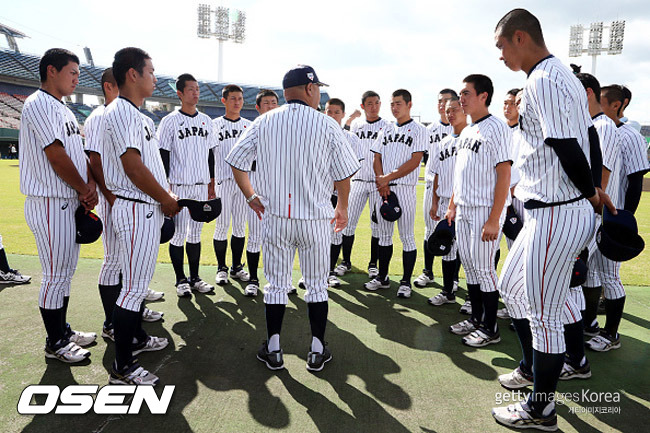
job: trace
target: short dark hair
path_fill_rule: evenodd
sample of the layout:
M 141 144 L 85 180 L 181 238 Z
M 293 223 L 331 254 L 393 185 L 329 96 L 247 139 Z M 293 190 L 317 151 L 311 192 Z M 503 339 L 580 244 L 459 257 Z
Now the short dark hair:
M 626 108 L 630 104 L 632 97 L 632 93 L 627 86 L 621 85 L 621 89 L 623 92 L 625 99 L 628 99 L 628 104 L 624 107 L 622 108 Z
M 39 67 L 40 80 L 43 84 L 47 79 L 47 67 L 51 65 L 58 71 L 61 71 L 69 62 L 80 63 L 78 56 L 68 50 L 60 48 L 53 48 L 46 51 L 41 59 L 40 58 Z
M 529 34 L 534 43 L 539 46 L 544 46 L 545 44 L 540 22 L 534 15 L 525 9 L 518 8 L 512 10 L 505 15 L 501 19 L 497 24 L 495 30 L 496 34 L 505 38 L 511 40 L 516 30 L 524 31 Z
M 181 92 L 183 92 L 187 82 L 189 81 L 198 82 L 192 75 L 188 73 L 185 73 L 180 75 L 177 79 L 176 84 L 176 89 Z
M 601 87 L 599 82 L 593 75 L 586 73 L 578 73 L 574 75 L 581 83 L 586 90 L 591 88 L 594 93 L 596 99 L 599 104 L 602 97 L 600 97 L 601 91 Z
M 477 95 L 482 93 L 487 92 L 486 107 L 489 107 L 492 97 L 494 90 L 492 82 L 490 78 L 484 75 L 480 74 L 471 74 L 464 78 L 463 83 L 471 83 L 476 91 Z
M 117 85 L 115 78 L 114 79 L 112 68 L 109 67 L 104 70 L 101 77 L 101 86 L 104 97 L 106 96 L 106 94 L 104 86 L 105 83 L 110 83 L 116 85 Z
M 374 97 L 380 98 L 379 94 L 374 91 L 370 90 L 367 91 L 362 94 L 362 105 L 365 104 L 367 98 Z
M 132 68 L 139 74 L 142 75 L 146 60 L 151 60 L 151 57 L 142 49 L 134 47 L 127 47 L 116 52 L 112 67 L 114 77 L 119 88 L 120 88 L 125 84 L 127 72 Z
M 510 89 L 507 93 L 507 95 L 510 95 L 516 97 L 518 93 L 523 89 L 519 88 L 512 88 L 514 89 Z
M 340 106 L 343 112 L 345 112 L 345 104 L 341 99 L 337 98 L 331 98 L 325 103 L 331 105 L 335 105 Z
M 408 90 L 404 89 L 398 89 L 392 93 L 392 97 L 399 97 L 399 96 L 403 97 L 404 101 L 408 103 L 412 101 L 412 96 L 410 92 Z
M 453 98 L 454 95 L 457 99 L 458 97 L 457 92 L 452 89 L 448 88 L 444 88 L 437 94 L 451 94 Z
M 622 88 L 622 86 L 618 85 L 608 85 L 610 86 L 605 86 L 601 88 L 601 92 L 608 100 L 610 104 L 617 101 L 621 103 L 617 114 L 619 114 L 623 107 L 625 100 L 625 94 Z
M 449 98 L 447 102 L 454 101 L 459 101 L 459 98 L 457 94 L 452 94 L 450 98 Z
M 256 104 L 258 107 L 261 103 L 262 98 L 267 97 L 275 97 L 277 102 L 279 102 L 279 98 L 276 92 L 270 89 L 261 89 L 258 93 L 256 97 Z
M 222 98 L 227 99 L 230 93 L 236 93 L 238 92 L 243 94 L 243 89 L 239 86 L 234 84 L 230 84 L 225 86 L 222 90 Z

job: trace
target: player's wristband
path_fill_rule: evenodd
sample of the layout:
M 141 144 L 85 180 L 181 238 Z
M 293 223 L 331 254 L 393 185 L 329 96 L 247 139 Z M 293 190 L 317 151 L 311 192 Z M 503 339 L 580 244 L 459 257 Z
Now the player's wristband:
M 258 198 L 258 196 L 255 192 L 253 195 L 246 199 L 247 204 L 249 204 L 257 198 Z

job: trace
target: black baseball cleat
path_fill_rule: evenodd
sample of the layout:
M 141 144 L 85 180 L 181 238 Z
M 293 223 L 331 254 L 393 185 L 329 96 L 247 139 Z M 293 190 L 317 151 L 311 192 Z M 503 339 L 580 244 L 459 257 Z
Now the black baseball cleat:
M 270 352 L 268 349 L 268 342 L 264 341 L 262 345 L 257 354 L 257 359 L 265 363 L 267 367 L 271 370 L 280 370 L 284 368 L 283 357 L 283 352 L 282 350 Z
M 323 370 L 325 363 L 329 362 L 332 358 L 332 354 L 325 344 L 323 348 L 323 353 L 313 352 L 309 351 L 307 359 L 307 370 L 316 372 Z

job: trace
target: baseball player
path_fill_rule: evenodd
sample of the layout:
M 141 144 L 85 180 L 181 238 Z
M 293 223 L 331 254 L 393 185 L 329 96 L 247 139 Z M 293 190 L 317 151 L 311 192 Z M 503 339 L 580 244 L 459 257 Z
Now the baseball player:
M 607 190 L 616 206 L 634 213 L 638 206 L 641 196 L 643 177 L 650 169 L 646 152 L 647 143 L 643 138 L 631 125 L 621 122 L 620 118 L 625 101 L 631 99 L 626 97 L 623 86 L 614 85 L 602 87 L 601 98 L 603 112 L 616 124 L 621 156 L 621 164 L 619 176 L 613 179 L 614 171 L 610 177 Z M 598 250 L 599 274 L 600 281 L 593 282 L 588 281 L 588 286 L 583 288 L 586 300 L 585 319 L 589 333 L 595 336 L 586 343 L 589 348 L 596 351 L 607 351 L 620 348 L 620 339 L 617 331 L 622 317 L 626 294 L 619 275 L 620 264 L 607 259 Z M 596 320 L 598 301 L 601 291 L 604 293 L 606 321 L 605 326 L 598 334 L 598 324 Z
M 330 250 L 330 265 L 328 283 L 329 287 L 338 287 L 342 284 L 337 275 L 336 266 L 341 249 L 342 244 L 343 232 L 332 231 L 332 240 Z M 340 125 L 345 115 L 345 104 L 340 98 L 332 98 L 326 102 L 325 113 L 327 116 L 331 117 Z M 361 149 L 360 139 L 354 134 L 344 129 L 344 134 L 361 163 L 364 159 L 360 155 Z M 348 270 L 347 263 L 341 263 L 338 268 L 343 274 Z M 334 208 L 336 204 L 338 197 L 338 192 L 334 191 L 332 197 L 332 202 Z
M 445 118 L 453 129 L 451 133 L 438 142 L 433 144 L 429 160 L 427 164 L 427 173 L 425 177 L 431 179 L 431 201 L 425 215 L 425 220 L 427 224 L 427 229 L 425 233 L 425 241 L 427 240 L 446 213 L 453 191 L 454 178 L 456 157 L 460 142 L 460 134 L 467 125 L 466 115 L 462 110 L 457 96 L 452 95 L 446 104 L 445 113 Z M 430 298 L 429 303 L 436 306 L 455 302 L 454 287 L 457 283 L 458 269 L 457 246 L 455 241 L 451 250 L 447 255 L 442 257 L 443 287 L 442 292 Z M 428 250 L 426 243 L 424 250 Z
M 173 217 L 180 211 L 175 196 L 170 193 L 155 131 L 153 121 L 137 109 L 154 92 L 156 80 L 151 59 L 147 53 L 138 48 L 129 47 L 119 50 L 115 55 L 112 67 L 114 77 L 119 89 L 120 96 L 107 107 L 103 115 L 104 129 L 103 149 L 101 153 L 106 187 L 116 198 L 111 210 L 111 217 L 116 234 L 121 268 L 124 283 L 113 311 L 113 318 L 116 358 L 112 366 L 109 378 L 110 384 L 154 385 L 158 383 L 158 377 L 141 367 L 135 356 L 144 351 L 161 350 L 168 345 L 168 339 L 149 336 L 142 328 L 142 310 L 148 287 L 154 272 L 160 241 L 163 214 Z
M 397 221 L 399 235 L 403 245 L 403 277 L 398 288 L 397 297 L 407 298 L 411 297 L 411 278 L 417 256 L 417 248 L 415 242 L 414 229 L 416 198 L 416 188 L 422 156 L 428 145 L 428 137 L 426 128 L 418 122 L 413 120 L 410 115 L 412 100 L 410 92 L 404 89 L 399 89 L 392 93 L 391 111 L 396 121 L 381 131 L 371 147 L 374 157 L 373 166 L 377 191 L 375 202 L 376 209 L 382 197 L 387 198 L 392 191 L 397 196 L 402 210 L 402 215 Z M 390 287 L 388 272 L 393 249 L 392 241 L 394 228 L 394 223 L 378 216 L 379 247 L 378 251 L 379 275 L 365 284 L 364 288 L 371 291 Z
M 375 198 L 377 199 L 373 166 L 374 156 L 370 149 L 372 144 L 377 138 L 380 132 L 387 128 L 390 122 L 379 117 L 381 102 L 379 95 L 372 90 L 364 92 L 362 96 L 361 107 L 365 115 L 365 119 L 360 118 L 361 114 L 359 110 L 355 110 L 346 121 L 344 128 L 348 129 L 360 139 L 360 148 L 361 168 L 352 179 L 349 202 L 349 222 L 343 231 L 342 248 L 343 259 L 341 264 L 335 268 L 336 275 L 341 276 L 351 269 L 351 253 L 354 242 L 356 228 L 361 214 L 367 202 L 371 211 L 376 208 Z M 377 229 L 377 224 L 371 221 L 371 238 L 370 261 L 368 265 L 368 274 L 371 279 L 378 275 L 377 263 L 379 240 Z
M 102 332 L 103 337 L 114 341 L 114 332 L 112 321 L 114 307 L 122 286 L 122 280 L 116 236 L 111 217 L 111 209 L 116 197 L 106 188 L 101 159 L 101 154 L 103 146 L 103 116 L 106 106 L 116 99 L 119 93 L 118 88 L 112 73 L 112 68 L 108 68 L 102 73 L 101 82 L 105 104 L 98 106 L 88 117 L 84 124 L 86 152 L 89 156 L 91 170 L 99 190 L 98 199 L 98 213 L 103 223 L 102 240 L 104 252 L 104 258 L 98 279 L 99 292 L 105 315 Z M 145 307 L 143 311 L 143 320 L 150 322 L 160 320 L 164 314 Z M 164 294 L 148 288 L 146 300 L 159 300 Z
M 435 173 L 432 168 L 433 160 L 437 158 L 431 158 L 432 155 L 437 155 L 437 147 L 441 140 L 453 132 L 453 128 L 447 118 L 445 113 L 447 102 L 455 97 L 457 100 L 457 95 L 455 91 L 445 88 L 438 93 L 438 112 L 440 116 L 440 120 L 431 124 L 427 127 L 429 134 L 429 147 L 426 153 L 427 157 L 425 169 L 425 190 L 423 202 L 425 228 L 424 245 L 423 249 L 424 255 L 424 266 L 423 273 L 414 280 L 414 285 L 421 288 L 434 283 L 434 277 L 432 269 L 434 257 L 427 247 L 427 240 L 434 230 L 436 223 L 429 215 L 430 210 L 434 194 L 434 179 Z
M 616 212 L 606 194 L 594 185 L 594 174 L 603 172 L 599 144 L 589 140 L 588 129 L 591 125 L 585 91 L 571 71 L 548 52 L 538 19 L 525 9 L 513 9 L 501 19 L 495 29 L 496 45 L 506 66 L 514 71 L 524 70 L 528 75 L 519 109 L 521 138 L 519 145 L 521 179 L 515 190 L 516 197 L 523 201 L 526 212 L 524 225 L 506 259 L 499 283 L 499 289 L 508 308 L 525 356 L 532 344 L 532 361 L 528 360 L 526 365 L 532 365 L 533 391 L 528 401 L 493 409 L 492 413 L 497 422 L 514 428 L 535 428 L 552 431 L 557 429 L 557 418 L 553 398 L 565 357 L 562 313 L 566 302 L 573 263 L 580 252 L 587 246 L 595 226 L 593 208 L 599 211 L 605 203 Z M 518 304 L 511 294 L 522 281 L 525 288 L 524 302 Z M 498 379 L 502 383 L 522 377 L 517 371 Z
M 0 284 L 11 284 L 15 285 L 20 284 L 28 284 L 31 280 L 31 276 L 26 275 L 22 275 L 18 270 L 10 268 L 2 241 L 2 237 L 0 234 Z
M 349 179 L 360 167 L 357 158 L 341 130 L 333 119 L 317 111 L 320 99 L 320 82 L 313 68 L 299 65 L 285 74 L 283 81 L 284 94 L 288 104 L 260 116 L 245 133 L 225 160 L 232 165 L 234 175 L 250 207 L 261 217 L 264 228 L 264 272 L 269 284 L 265 287 L 264 296 L 268 337 L 256 357 L 274 371 L 284 368 L 280 337 L 283 316 L 288 300 L 288 291 L 291 287 L 293 259 L 297 248 L 306 286 L 305 300 L 307 304 L 312 334 L 312 343 L 307 359 L 307 370 L 320 371 L 332 356 L 324 341 L 328 307 L 327 285 L 329 248 L 331 241 L 331 223 L 336 221 L 335 230 L 341 232 L 347 221 L 347 200 L 349 192 Z M 258 189 L 254 190 L 248 177 L 253 161 L 257 162 Z M 333 210 L 330 199 L 333 186 L 339 193 L 337 207 Z
M 181 108 L 169 114 L 162 119 L 157 132 L 161 155 L 172 191 L 181 199 L 191 199 L 203 201 L 215 198 L 214 173 L 214 149 L 217 144 L 216 135 L 213 130 L 212 119 L 205 114 L 198 111 L 195 105 L 199 102 L 200 90 L 197 80 L 190 74 L 181 74 L 176 81 L 177 94 L 181 102 Z M 169 246 L 169 253 L 176 277 L 176 289 L 178 297 L 191 297 L 191 291 L 195 290 L 200 293 L 208 293 L 214 290 L 213 286 L 202 280 L 199 275 L 199 266 L 201 251 L 201 234 L 204 223 L 195 221 L 190 217 L 188 209 L 182 209 L 175 218 L 175 232 Z M 184 244 L 187 255 L 190 275 L 188 280 L 184 271 Z
M 218 271 L 216 277 L 216 283 L 225 286 L 228 282 L 228 268 L 226 264 L 227 234 L 232 219 L 232 231 L 231 242 L 232 264 L 230 271 L 230 276 L 243 282 L 249 281 L 249 275 L 244 269 L 241 260 L 245 243 L 245 227 L 247 212 L 245 201 L 236 185 L 230 166 L 225 162 L 225 158 L 241 136 L 251 124 L 249 120 L 239 116 L 244 103 L 242 87 L 233 84 L 223 87 L 221 101 L 225 107 L 225 115 L 213 120 L 213 129 L 219 144 L 214 150 L 215 168 L 215 178 L 220 191 L 222 206 L 222 212 L 216 220 L 213 242 L 214 249 L 218 264 Z
M 462 343 L 474 347 L 481 347 L 501 341 L 496 319 L 498 306 L 497 277 L 494 263 L 509 194 L 511 158 L 511 131 L 505 123 L 488 112 L 493 93 L 492 81 L 486 75 L 474 74 L 463 79 L 464 86 L 460 93 L 460 104 L 465 114 L 470 116 L 472 123 L 460 133 L 454 175 L 453 191 L 445 217 L 448 221 L 455 220 L 458 250 L 467 278 L 467 286 L 472 308 L 470 319 L 451 326 L 449 331 L 458 335 L 465 335 Z
M 246 296 L 257 296 L 259 288 L 258 267 L 263 236 L 262 231 L 262 224 L 256 213 L 252 209 L 248 209 L 247 219 L 248 225 L 248 239 L 246 249 L 246 255 L 250 279 L 244 291 Z M 256 108 L 259 114 L 261 115 L 278 107 L 279 97 L 273 90 L 267 89 L 261 89 L 256 98 Z M 256 167 L 249 172 L 249 178 L 255 190 L 257 186 L 256 181 Z
M 44 356 L 70 363 L 82 361 L 90 356 L 90 352 L 81 348 L 94 342 L 97 334 L 72 331 L 66 320 L 71 280 L 75 271 L 79 254 L 79 246 L 76 242 L 75 212 L 80 205 L 87 210 L 93 209 L 97 202 L 94 180 L 89 172 L 78 123 L 72 111 L 62 102 L 62 98 L 73 93 L 79 81 L 79 58 L 70 51 L 56 48 L 46 51 L 39 63 L 41 88 L 26 99 L 21 117 L 19 144 L 20 191 L 27 196 L 25 202 L 25 219 L 35 238 L 43 275 L 39 294 L 39 307 L 47 334 Z

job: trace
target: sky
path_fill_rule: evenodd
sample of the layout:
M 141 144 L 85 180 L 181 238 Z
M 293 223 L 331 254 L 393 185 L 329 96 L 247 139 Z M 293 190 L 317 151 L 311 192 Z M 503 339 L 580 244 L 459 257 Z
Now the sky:
M 633 92 L 632 102 L 626 112 L 627 116 L 644 124 L 650 124 L 650 39 L 646 30 L 650 27 L 650 9 L 645 1 L 573 1 L 547 0 L 543 1 L 467 0 L 460 2 L 442 2 L 429 0 L 375 1 L 333 0 L 315 3 L 298 0 L 226 0 L 222 2 L 202 0 L 213 6 L 221 5 L 245 11 L 247 15 L 246 41 L 242 44 L 224 43 L 223 81 L 280 87 L 284 73 L 297 64 L 308 64 L 314 67 L 321 81 L 329 84 L 328 94 L 345 100 L 348 115 L 359 106 L 361 93 L 372 88 L 383 97 L 382 116 L 391 119 L 389 104 L 391 92 L 399 88 L 407 88 L 413 95 L 412 117 L 426 122 L 437 121 L 436 97 L 439 90 L 446 87 L 460 90 L 464 76 L 480 72 L 492 78 L 495 89 L 491 111 L 502 116 L 502 102 L 508 89 L 524 85 L 526 73 L 509 71 L 500 60 L 493 35 L 495 25 L 504 14 L 516 7 L 525 7 L 539 18 L 549 50 L 564 62 L 582 65 L 584 72 L 591 72 L 591 57 L 568 58 L 569 26 L 599 21 L 626 20 L 624 48 L 622 55 L 598 57 L 596 75 L 602 85 L 615 83 L 627 85 Z M 139 46 L 150 54 L 157 72 L 172 77 L 188 71 L 200 79 L 217 81 L 218 42 L 196 37 L 198 1 L 153 1 L 113 0 L 109 2 L 81 0 L 22 0 L 4 3 L 0 11 L 0 22 L 25 33 L 30 37 L 17 41 L 23 52 L 39 55 L 52 46 L 68 48 L 83 58 L 83 46 L 91 48 L 96 66 L 110 66 L 115 51 L 126 46 Z M 0 46 L 6 48 L 7 42 L 2 38 Z

